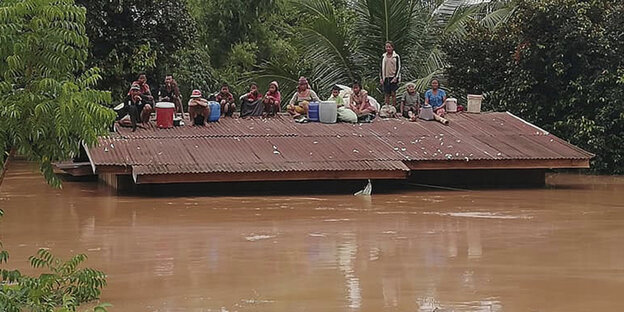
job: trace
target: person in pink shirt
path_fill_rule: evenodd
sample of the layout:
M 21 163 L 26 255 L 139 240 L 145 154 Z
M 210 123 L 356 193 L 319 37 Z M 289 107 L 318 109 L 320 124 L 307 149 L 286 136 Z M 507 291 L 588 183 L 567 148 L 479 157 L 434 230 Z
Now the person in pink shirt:
M 281 95 L 279 91 L 279 86 L 277 81 L 272 81 L 269 85 L 268 90 L 264 97 L 263 101 L 264 107 L 264 112 L 267 117 L 274 116 L 280 111 Z
M 367 91 L 362 90 L 360 82 L 355 82 L 352 86 L 352 93 L 350 99 L 350 107 L 353 112 L 355 112 L 358 117 L 358 121 L 363 122 L 371 122 L 375 118 L 376 114 L 376 108 L 370 104 Z

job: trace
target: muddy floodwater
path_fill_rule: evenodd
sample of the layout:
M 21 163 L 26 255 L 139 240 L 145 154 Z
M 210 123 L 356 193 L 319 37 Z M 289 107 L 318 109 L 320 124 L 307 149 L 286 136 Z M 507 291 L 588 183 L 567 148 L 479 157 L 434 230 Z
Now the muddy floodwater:
M 13 162 L 0 191 L 0 205 L 6 213 L 0 224 L 1 241 L 11 254 L 9 266 L 29 272 L 27 258 L 43 246 L 61 257 L 83 252 L 89 256 L 88 265 L 108 273 L 108 286 L 104 289 L 102 301 L 113 303 L 113 311 L 489 311 L 624 311 L 624 178 L 555 174 L 547 176 L 548 187 L 541 189 L 451 191 L 427 189 L 402 190 L 395 193 L 360 197 L 345 195 L 207 197 L 195 196 L 118 196 L 94 182 L 65 182 L 62 191 L 49 188 L 29 163 Z

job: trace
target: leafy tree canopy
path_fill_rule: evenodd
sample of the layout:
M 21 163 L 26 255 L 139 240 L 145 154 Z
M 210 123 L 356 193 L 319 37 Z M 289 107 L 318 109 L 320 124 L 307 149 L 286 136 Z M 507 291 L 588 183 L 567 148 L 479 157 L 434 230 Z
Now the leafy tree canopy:
M 52 162 L 70 159 L 78 153 L 82 143 L 89 145 L 95 144 L 98 136 L 106 134 L 115 114 L 103 106 L 111 101 L 109 92 L 99 91 L 93 88 L 100 78 L 99 68 L 84 69 L 88 55 L 87 48 L 89 42 L 85 30 L 86 10 L 74 4 L 72 0 L 57 1 L 47 0 L 3 0 L 0 4 L 0 78 L 0 149 L 5 150 L 15 150 L 20 154 L 38 162 L 45 177 L 52 185 L 60 186 L 60 182 L 53 172 Z M 7 156 L 3 153 L 0 162 Z
M 624 85 L 620 82 L 624 69 L 624 40 L 624 3 L 616 0 L 542 0 L 538 1 L 520 0 L 510 21 L 494 29 L 471 23 L 466 39 L 448 43 L 447 48 L 450 67 L 448 71 L 450 84 L 468 92 L 486 92 L 488 108 L 513 112 L 596 154 L 593 164 L 595 170 L 607 173 L 624 173 Z

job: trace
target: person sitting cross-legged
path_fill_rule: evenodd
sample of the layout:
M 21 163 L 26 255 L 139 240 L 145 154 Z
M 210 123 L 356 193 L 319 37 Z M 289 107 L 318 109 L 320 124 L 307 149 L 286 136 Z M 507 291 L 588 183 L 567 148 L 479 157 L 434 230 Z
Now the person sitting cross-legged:
M 118 114 L 117 120 L 121 126 L 131 126 L 135 132 L 138 123 L 148 123 L 152 110 L 151 104 L 146 104 L 141 95 L 141 87 L 137 84 L 133 84 L 128 94 L 124 100 L 123 105 L 117 112 Z
M 370 104 L 367 91 L 361 89 L 361 85 L 358 81 L 352 84 L 352 92 L 350 100 L 350 107 L 353 112 L 355 112 L 358 117 L 358 121 L 363 122 L 371 122 L 375 118 L 376 114 L 376 108 Z

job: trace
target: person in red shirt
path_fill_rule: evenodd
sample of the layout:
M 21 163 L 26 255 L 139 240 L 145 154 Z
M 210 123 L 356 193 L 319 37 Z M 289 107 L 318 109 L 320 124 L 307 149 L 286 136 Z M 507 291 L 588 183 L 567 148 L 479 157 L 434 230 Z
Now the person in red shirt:
M 138 85 L 140 88 L 140 94 L 144 101 L 150 104 L 153 104 L 154 100 L 154 99 L 151 93 L 150 87 L 147 83 L 147 78 L 145 73 L 140 73 L 137 80 L 132 83 L 132 85 Z
M 216 97 L 216 101 L 220 103 L 222 116 L 232 116 L 236 109 L 236 105 L 233 96 L 229 91 L 229 86 L 224 83 L 221 87 L 220 91 Z
M 272 81 L 269 85 L 268 90 L 263 100 L 264 107 L 264 111 L 267 117 L 276 115 L 280 111 L 281 95 L 279 91 L 279 86 L 277 81 Z

